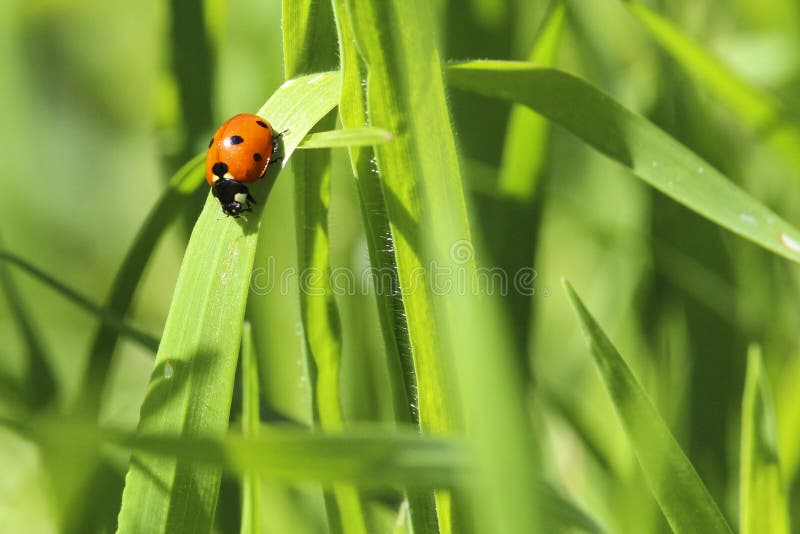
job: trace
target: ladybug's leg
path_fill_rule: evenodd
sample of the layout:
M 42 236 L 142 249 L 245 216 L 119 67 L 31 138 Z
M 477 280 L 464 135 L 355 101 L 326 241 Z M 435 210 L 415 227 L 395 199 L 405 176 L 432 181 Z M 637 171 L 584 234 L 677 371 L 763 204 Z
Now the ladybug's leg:
M 276 152 L 278 148 L 278 140 L 283 137 L 283 135 L 287 133 L 289 131 L 288 129 L 284 129 L 273 137 L 272 144 L 273 152 Z M 280 161 L 278 160 L 272 160 L 275 161 Z

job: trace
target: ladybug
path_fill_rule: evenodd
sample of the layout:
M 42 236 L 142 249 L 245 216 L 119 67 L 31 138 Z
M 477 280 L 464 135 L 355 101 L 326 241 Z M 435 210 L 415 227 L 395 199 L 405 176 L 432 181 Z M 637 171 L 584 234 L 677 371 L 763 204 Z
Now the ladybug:
M 244 212 L 252 210 L 252 205 L 257 202 L 250 194 L 246 185 L 260 179 L 265 175 L 267 168 L 276 149 L 276 144 L 280 134 L 276 135 L 270 124 L 258 115 L 250 114 L 239 114 L 226 121 L 215 133 L 210 141 L 206 156 L 206 179 L 211 186 L 213 195 L 218 199 L 225 214 L 237 218 Z

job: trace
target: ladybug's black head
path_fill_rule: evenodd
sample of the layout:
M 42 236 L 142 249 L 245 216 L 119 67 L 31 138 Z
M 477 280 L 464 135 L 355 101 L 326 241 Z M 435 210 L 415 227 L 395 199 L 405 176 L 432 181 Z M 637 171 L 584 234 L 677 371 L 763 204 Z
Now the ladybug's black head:
M 225 214 L 232 217 L 237 218 L 244 212 L 252 210 L 252 204 L 256 203 L 255 199 L 250 195 L 248 189 L 243 183 L 231 179 L 221 178 L 214 183 L 212 189 L 212 193 L 219 201 Z

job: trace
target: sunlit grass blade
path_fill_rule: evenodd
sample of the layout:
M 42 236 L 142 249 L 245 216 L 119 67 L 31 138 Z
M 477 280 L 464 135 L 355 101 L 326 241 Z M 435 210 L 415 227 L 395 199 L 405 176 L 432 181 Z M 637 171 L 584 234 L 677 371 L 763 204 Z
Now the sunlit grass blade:
M 312 392 L 312 409 L 314 425 L 324 430 L 340 430 L 345 422 L 342 410 L 341 379 L 342 333 L 339 310 L 331 288 L 330 242 L 329 237 L 328 218 L 331 196 L 331 150 L 316 150 L 298 154 L 293 161 L 298 270 L 302 273 L 318 273 L 320 276 L 302 276 L 298 278 L 302 327 Z M 306 72 L 313 72 L 337 66 L 335 25 L 331 3 L 323 0 L 282 0 L 284 50 L 284 69 L 287 78 Z M 357 488 L 345 486 L 326 487 L 324 495 L 330 532 L 366 533 L 366 518 Z M 331 114 L 316 125 L 316 130 L 332 129 L 335 124 L 335 115 Z
M 513 350 L 496 303 L 473 292 L 434 288 L 416 278 L 423 272 L 427 281 L 434 266 L 472 280 L 476 268 L 460 169 L 447 107 L 431 4 L 420 1 L 348 0 L 347 6 L 357 45 L 367 67 L 367 103 L 370 125 L 387 129 L 396 137 L 393 142 L 375 146 L 376 160 L 391 226 L 400 283 L 417 378 L 420 422 L 425 433 L 451 432 L 464 426 L 463 415 L 467 415 L 477 462 L 476 482 L 471 486 L 474 505 L 470 510 L 484 529 L 509 533 L 535 531 L 539 524 L 535 482 L 537 453 L 525 407 L 522 379 L 513 369 Z M 437 494 L 437 511 L 440 529 L 447 533 L 464 529 L 458 523 L 472 519 L 458 504 L 451 515 L 449 495 Z M 502 454 L 498 454 L 497 441 L 503 442 Z
M 776 153 L 786 159 L 800 176 L 800 126 L 783 104 L 775 97 L 742 78 L 707 51 L 702 45 L 686 35 L 668 20 L 651 10 L 639 1 L 626 1 L 625 5 L 659 44 L 692 76 L 696 78 L 724 105 L 757 135 L 761 136 L 775 149 Z
M 594 359 L 594 363 L 610 397 L 618 416 L 633 447 L 650 489 L 673 530 L 678 533 L 731 533 L 730 529 L 718 507 L 692 465 L 673 436 L 638 380 L 617 350 L 587 309 L 568 281 L 564 280 L 564 287 L 578 318 Z
M 447 77 L 453 86 L 488 96 L 527 105 L 567 130 L 602 153 L 632 170 L 634 174 L 661 192 L 723 227 L 754 242 L 764 248 L 796 262 L 800 262 L 800 232 L 737 186 L 686 147 L 641 116 L 627 109 L 607 95 L 583 80 L 563 72 L 522 62 L 478 61 L 450 65 Z
M 121 318 L 125 317 L 131 307 L 134 295 L 157 245 L 171 223 L 185 210 L 196 191 L 204 181 L 203 164 L 206 156 L 201 153 L 182 166 L 171 178 L 168 184 L 137 233 L 115 277 L 106 300 L 105 309 Z M 100 406 L 100 400 L 107 377 L 109 366 L 119 339 L 120 331 L 108 324 L 104 323 L 99 326 L 92 342 L 87 368 L 82 401 L 90 413 L 97 413 Z M 152 350 L 157 350 L 157 342 Z
M 347 127 L 342 129 L 313 133 L 306 137 L 298 148 L 303 149 L 336 148 L 345 148 L 353 146 L 370 146 L 388 142 L 392 140 L 392 135 L 385 130 L 370 127 L 352 128 Z
M 768 532 L 772 534 L 786 534 L 790 533 L 787 494 L 782 480 L 778 450 L 778 441 L 771 390 L 758 347 L 752 346 L 749 351 L 742 410 L 740 462 L 740 528 L 742 534 L 756 534 Z
M 545 161 L 548 143 L 548 121 L 529 108 L 522 105 L 514 105 L 509 117 L 498 180 L 498 191 L 501 195 L 514 197 L 524 201 L 531 199 L 535 194 L 542 169 Z M 535 43 L 528 59 L 533 63 L 544 66 L 552 65 L 555 61 L 561 40 L 566 16 L 566 5 L 558 0 L 553 5 L 541 27 Z
M 100 306 L 78 291 L 66 285 L 44 271 L 36 267 L 29 262 L 9 252 L 0 251 L 0 260 L 21 269 L 38 281 L 46 285 L 74 304 L 98 318 L 112 330 L 118 332 L 148 349 L 153 351 L 157 350 L 159 342 L 158 338 L 126 324 L 118 315 L 107 309 Z
M 382 334 L 386 352 L 395 418 L 400 422 L 419 424 L 417 405 L 417 389 L 402 295 L 400 294 L 396 261 L 392 233 L 379 174 L 375 172 L 374 151 L 372 147 L 349 146 L 349 151 L 351 163 L 359 194 L 360 206 L 366 232 L 367 246 L 371 266 L 379 274 L 373 282 Z M 348 8 L 347 0 L 333 0 L 339 42 L 342 84 L 339 112 L 340 119 L 345 128 L 358 128 L 367 122 L 366 96 L 362 82 L 366 76 L 365 67 L 356 47 Z M 430 521 L 416 524 L 415 529 L 424 533 L 426 524 L 435 528 L 435 517 Z M 411 518 L 415 521 L 415 504 L 410 503 Z
M 221 433 L 227 428 L 246 299 L 259 228 L 260 215 L 275 177 L 275 172 L 268 172 L 264 180 L 253 185 L 250 190 L 259 203 L 246 220 L 222 217 L 218 201 L 210 195 L 193 231 L 181 268 L 151 380 L 141 412 L 139 431 L 143 433 L 169 433 L 185 436 Z M 119 519 L 119 532 L 185 532 L 208 531 L 212 525 L 221 475 L 220 469 L 212 467 L 200 469 L 172 459 L 151 459 L 134 455 L 128 472 Z M 284 165 L 307 132 L 336 105 L 339 94 L 339 73 L 324 73 L 293 80 L 284 84 L 258 112 L 279 129 L 288 130 L 283 139 Z
M 775 408 L 777 419 L 777 427 L 781 430 L 778 436 L 779 442 L 779 450 L 781 454 L 781 467 L 786 481 L 794 480 L 797 473 L 800 468 L 800 417 L 798 417 L 798 406 L 800 406 L 800 390 L 797 386 L 800 381 L 800 357 L 795 353 L 787 362 L 776 379 L 775 386 Z
M 243 324 L 241 353 L 242 395 L 243 400 L 242 413 L 242 433 L 244 437 L 257 437 L 260 426 L 260 389 L 258 369 L 258 360 L 253 341 L 251 324 L 247 321 Z M 247 472 L 242 477 L 242 500 L 241 534 L 258 534 L 260 530 L 260 478 L 253 473 Z
M 382 337 L 384 343 L 395 419 L 400 422 L 419 425 L 416 375 L 414 371 L 402 296 L 399 290 L 397 268 L 392 234 L 380 177 L 375 170 L 373 147 L 349 146 L 350 159 L 358 190 L 362 217 L 366 231 L 367 246 L 371 268 L 378 274 L 373 281 Z M 339 44 L 340 69 L 342 74 L 342 88 L 339 109 L 340 120 L 346 129 L 358 130 L 367 122 L 366 97 L 362 80 L 366 77 L 364 65 L 356 46 L 346 0 L 332 0 Z M 410 520 L 414 534 L 426 534 L 439 532 L 433 492 L 408 489 L 402 510 L 405 518 Z M 396 529 L 405 528 L 406 520 L 397 523 Z M 393 138 L 387 131 L 384 137 Z

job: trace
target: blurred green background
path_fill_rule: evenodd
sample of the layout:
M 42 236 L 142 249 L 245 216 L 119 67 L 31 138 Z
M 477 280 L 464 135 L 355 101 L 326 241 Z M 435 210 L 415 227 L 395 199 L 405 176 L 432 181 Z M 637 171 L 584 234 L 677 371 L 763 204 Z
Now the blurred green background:
M 545 467 L 565 491 L 615 532 L 665 531 L 667 527 L 644 482 L 558 284 L 562 275 L 573 281 L 636 371 L 727 517 L 735 518 L 737 509 L 738 430 L 747 343 L 761 342 L 775 393 L 785 481 L 792 486 L 800 464 L 800 289 L 798 268 L 726 232 L 659 195 L 625 171 L 558 129 L 553 130 L 535 203 L 519 205 L 497 194 L 496 181 L 510 107 L 504 104 L 453 91 L 449 101 L 471 202 L 470 216 L 489 242 L 483 264 L 536 269 L 535 296 L 505 299 L 517 342 L 527 347 L 538 390 L 530 410 L 545 422 Z M 0 141 L 5 159 L 0 204 L 2 246 L 101 304 L 125 253 L 171 173 L 203 149 L 214 127 L 233 114 L 255 111 L 283 81 L 280 0 L 141 1 L 136 4 L 76 0 L 0 1 Z M 585 78 L 648 117 L 792 223 L 800 224 L 797 197 L 800 169 L 787 165 L 654 44 L 620 2 L 576 0 L 570 6 L 557 66 Z M 796 109 L 800 75 L 800 6 L 793 0 L 672 0 L 649 4 L 756 86 L 766 87 Z M 13 383 L 25 381 L 28 349 L 11 299 L 16 294 L 56 375 L 58 409 L 65 411 L 76 398 L 97 319 L 23 272 L 11 267 L 0 293 L 0 373 Z M 262 390 L 270 419 L 306 422 L 309 414 L 295 285 L 288 293 L 250 294 L 248 312 L 262 364 Z M 444 58 L 526 59 L 548 3 L 533 0 L 437 0 Z M 0 428 L 0 525 L 9 532 L 54 532 L 73 497 L 65 498 L 48 461 L 69 462 L 68 451 L 47 460 L 28 442 Z M 344 411 L 353 422 L 390 419 L 385 362 L 373 297 L 362 295 L 339 298 L 344 334 Z M 191 223 L 206 194 L 205 188 L 159 244 L 136 298 L 131 323 L 157 336 L 162 329 Z M 361 270 L 369 263 L 356 190 L 343 152 L 336 154 L 330 227 L 334 265 Z M 112 383 L 105 389 L 101 421 L 133 429 L 152 367 L 152 353 L 124 340 L 114 355 Z M 284 271 L 296 264 L 291 173 L 284 172 L 269 199 L 255 265 Z M 301 532 L 321 528 L 320 497 L 275 489 L 273 514 L 292 516 Z M 0 414 L 17 414 L 19 402 L 3 394 Z M 225 486 L 217 521 L 225 532 L 233 520 L 224 512 Z M 97 515 L 116 515 L 112 498 Z M 800 522 L 800 500 L 794 496 L 794 524 Z

